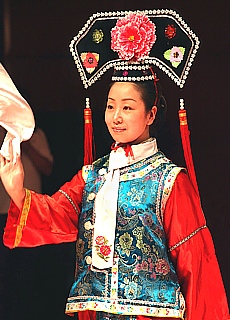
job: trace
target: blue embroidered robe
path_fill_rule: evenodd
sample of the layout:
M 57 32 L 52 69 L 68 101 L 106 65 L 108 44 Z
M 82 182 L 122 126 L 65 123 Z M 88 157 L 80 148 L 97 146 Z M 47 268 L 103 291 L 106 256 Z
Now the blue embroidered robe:
M 116 229 L 114 264 L 112 268 L 100 270 L 95 268 L 91 265 L 93 224 L 94 224 L 94 202 L 96 194 L 103 184 L 107 173 L 109 156 L 105 156 L 86 168 L 86 183 L 83 195 L 82 211 L 79 220 L 79 237 L 77 243 L 77 264 L 75 281 L 71 289 L 66 309 L 67 313 L 86 310 L 95 310 L 118 314 L 155 316 L 160 317 L 173 317 L 183 319 L 185 304 L 178 282 L 175 270 L 168 256 L 167 249 L 167 244 L 163 227 L 162 220 L 165 206 L 174 182 L 181 169 L 168 160 L 160 151 L 156 154 L 124 168 L 120 168 L 120 175 Z

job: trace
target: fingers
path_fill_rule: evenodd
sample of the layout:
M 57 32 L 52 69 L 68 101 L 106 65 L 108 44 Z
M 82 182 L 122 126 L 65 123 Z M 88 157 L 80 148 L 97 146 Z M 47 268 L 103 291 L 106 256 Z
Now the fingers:
M 6 163 L 6 159 L 0 154 L 0 176 L 4 171 Z
M 0 156 L 0 174 L 5 173 L 11 171 L 14 166 L 14 165 L 16 162 L 15 160 L 15 163 L 13 163 L 13 159 L 12 154 L 7 160 L 4 156 L 3 157 L 1 153 Z
M 13 148 L 12 139 L 10 139 L 9 142 L 9 161 L 12 162 L 14 157 L 13 156 Z

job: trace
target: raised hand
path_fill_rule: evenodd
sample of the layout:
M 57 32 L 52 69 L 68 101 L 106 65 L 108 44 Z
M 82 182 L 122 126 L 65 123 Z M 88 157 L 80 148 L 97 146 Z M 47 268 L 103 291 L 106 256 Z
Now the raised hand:
M 13 154 L 12 141 L 10 141 L 9 144 L 9 159 L 4 158 L 0 153 L 0 174 L 2 182 L 7 192 L 12 199 L 18 207 L 20 210 L 22 207 L 25 195 L 24 184 L 24 171 L 22 163 L 19 154 L 14 162 L 13 158 Z

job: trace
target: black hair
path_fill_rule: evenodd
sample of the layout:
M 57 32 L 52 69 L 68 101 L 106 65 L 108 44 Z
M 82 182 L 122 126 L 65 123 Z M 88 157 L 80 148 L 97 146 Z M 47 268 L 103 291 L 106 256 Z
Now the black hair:
M 154 105 L 158 108 L 157 109 L 156 117 L 153 123 L 150 128 L 150 134 L 155 137 L 157 137 L 165 119 L 165 115 L 167 108 L 167 104 L 165 98 L 163 94 L 162 88 L 158 81 L 154 81 L 156 82 L 152 81 L 134 82 L 133 83 L 137 89 L 140 93 L 143 100 L 146 108 L 146 112 L 150 111 Z

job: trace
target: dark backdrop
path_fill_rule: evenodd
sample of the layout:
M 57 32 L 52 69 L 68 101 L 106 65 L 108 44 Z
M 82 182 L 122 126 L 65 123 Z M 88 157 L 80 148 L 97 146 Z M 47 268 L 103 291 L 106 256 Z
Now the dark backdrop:
M 229 180 L 230 141 L 229 124 L 230 115 L 229 106 L 230 91 L 229 86 L 229 31 L 230 27 L 229 18 L 230 6 L 229 1 L 219 0 L 214 1 L 158 0 L 153 1 L 147 0 L 88 1 L 64 0 L 6 0 L 1 2 L 2 10 L 2 28 L 0 32 L 2 61 L 17 86 L 27 91 L 28 100 L 36 115 L 38 124 L 46 131 L 55 160 L 54 172 L 51 177 L 43 179 L 44 192 L 51 193 L 57 190 L 60 185 L 73 176 L 83 163 L 83 110 L 86 97 L 90 97 L 93 114 L 97 157 L 107 153 L 111 142 L 103 121 L 103 112 L 109 73 L 92 87 L 86 90 L 83 87 L 68 48 L 71 39 L 81 28 L 92 13 L 104 11 L 163 8 L 170 8 L 178 11 L 200 38 L 201 45 L 184 89 L 180 91 L 175 84 L 159 71 L 158 75 L 165 92 L 168 105 L 166 123 L 159 142 L 166 155 L 180 165 L 184 165 L 177 114 L 180 98 L 184 98 L 188 116 L 194 160 L 202 203 L 209 227 L 212 233 L 228 297 L 230 293 L 230 270 L 229 247 L 230 207 L 228 199 L 230 193 Z M 11 275 L 6 296 L 9 318 L 13 320 L 17 313 L 17 319 L 68 319 L 63 313 L 65 301 L 74 271 L 74 244 L 66 244 L 58 246 L 50 246 L 33 249 L 18 249 L 11 253 L 11 258 L 8 262 Z

